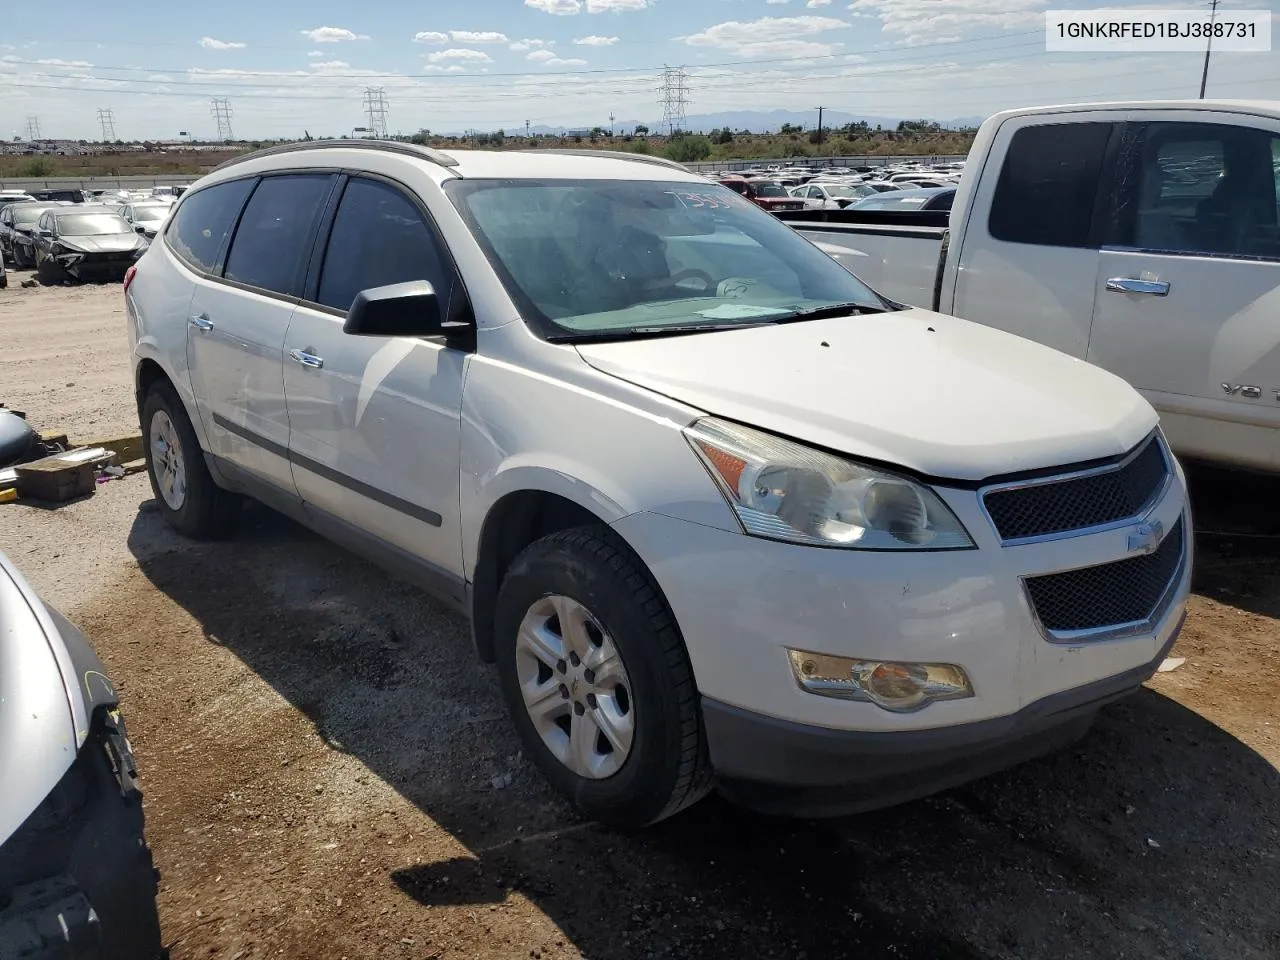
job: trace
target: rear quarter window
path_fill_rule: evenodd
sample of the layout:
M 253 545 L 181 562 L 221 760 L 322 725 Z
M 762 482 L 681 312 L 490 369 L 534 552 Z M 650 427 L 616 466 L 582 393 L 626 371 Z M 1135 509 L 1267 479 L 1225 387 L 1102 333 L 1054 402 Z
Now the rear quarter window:
M 187 195 L 177 210 L 166 233 L 166 239 L 171 249 L 192 268 L 200 272 L 213 273 L 226 241 L 256 178 L 221 183 Z

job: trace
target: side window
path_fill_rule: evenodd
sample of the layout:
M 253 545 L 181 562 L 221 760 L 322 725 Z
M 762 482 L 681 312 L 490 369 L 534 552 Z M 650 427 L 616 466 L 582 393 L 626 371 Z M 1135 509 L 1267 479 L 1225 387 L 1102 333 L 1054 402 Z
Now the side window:
M 1207 255 L 1280 258 L 1280 230 L 1277 207 L 1277 182 L 1280 178 L 1280 137 L 1258 129 L 1242 126 L 1169 122 L 1140 125 L 1126 152 L 1127 168 L 1137 173 L 1120 203 L 1117 243 L 1144 249 Z
M 251 196 L 238 225 L 226 260 L 225 279 L 287 295 L 299 294 L 306 256 L 310 252 L 314 229 L 320 216 L 333 179 L 329 174 L 266 176 Z
M 383 182 L 353 177 L 346 187 L 335 217 L 321 273 L 317 298 L 320 304 L 346 311 L 361 290 L 412 280 L 426 280 L 434 286 L 444 308 L 450 292 L 450 275 L 431 229 L 419 209 L 399 190 Z
M 1038 125 L 1021 128 L 1012 136 L 995 191 L 989 219 L 989 232 L 993 238 L 1007 242 L 1064 247 L 1090 246 L 1090 228 L 1111 124 L 1082 122 Z
M 248 179 L 224 183 L 203 189 L 186 197 L 176 212 L 166 234 L 167 242 L 176 254 L 195 269 L 211 273 L 216 265 L 219 254 L 241 208 L 255 181 Z

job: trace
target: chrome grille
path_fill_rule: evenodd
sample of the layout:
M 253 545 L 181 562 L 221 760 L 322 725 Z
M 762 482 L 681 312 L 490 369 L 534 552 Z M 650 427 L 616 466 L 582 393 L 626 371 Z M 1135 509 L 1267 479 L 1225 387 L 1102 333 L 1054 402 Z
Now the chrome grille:
M 1163 489 L 1171 472 L 1171 466 L 1160 438 L 1153 435 L 1119 464 L 1068 476 L 991 489 L 983 495 L 984 505 L 1002 541 L 1015 541 L 1047 536 L 1120 522 L 1142 515 Z
M 1184 553 L 1184 523 L 1181 517 L 1153 553 L 1095 566 L 1025 579 L 1026 589 L 1033 608 L 1043 628 L 1051 634 L 1099 630 L 1147 621 L 1157 614 L 1167 592 L 1181 572 Z

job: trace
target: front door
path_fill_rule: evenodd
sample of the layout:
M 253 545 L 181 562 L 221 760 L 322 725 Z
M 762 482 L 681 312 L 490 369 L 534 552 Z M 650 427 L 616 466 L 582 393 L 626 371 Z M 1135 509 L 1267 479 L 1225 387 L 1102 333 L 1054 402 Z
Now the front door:
M 340 535 L 333 525 L 348 526 L 445 574 L 462 575 L 459 501 L 460 410 L 467 353 L 437 341 L 405 337 L 368 337 L 343 334 L 345 314 L 359 290 L 411 280 L 428 280 L 439 293 L 442 308 L 447 310 L 456 275 L 420 206 L 398 187 L 380 179 L 354 177 L 347 183 L 336 212 L 311 301 L 298 305 L 287 333 L 284 377 L 289 419 L 289 446 L 297 488 L 313 521 L 328 532 Z
M 1156 121 L 1132 125 L 1120 159 L 1130 173 L 1118 198 L 1117 244 L 1103 248 L 1096 282 L 1094 316 L 1088 359 L 1130 381 L 1159 409 L 1165 431 L 1177 452 L 1261 468 L 1280 468 L 1280 233 L 1276 186 L 1280 175 L 1280 124 L 1274 132 L 1259 128 L 1259 118 L 1209 114 L 1212 122 Z
M 198 278 L 188 312 L 188 359 L 194 392 L 207 437 L 210 453 L 291 494 L 295 491 L 287 454 L 288 426 L 283 377 L 283 351 L 285 336 L 305 272 L 316 226 L 335 177 L 326 173 L 263 177 L 249 198 L 224 258 L 211 277 Z M 183 204 L 174 227 L 178 244 L 189 231 L 199 237 L 220 228 L 196 222 L 201 211 L 187 209 L 203 198 L 204 190 Z M 209 216 L 222 217 L 222 212 L 211 203 Z

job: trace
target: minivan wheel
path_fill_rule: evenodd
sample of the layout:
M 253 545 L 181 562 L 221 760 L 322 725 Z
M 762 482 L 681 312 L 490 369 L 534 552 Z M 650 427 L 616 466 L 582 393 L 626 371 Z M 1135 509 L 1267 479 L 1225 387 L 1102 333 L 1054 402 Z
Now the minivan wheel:
M 680 633 L 650 574 L 628 548 L 605 528 L 584 527 L 552 534 L 527 547 L 514 561 L 499 590 L 495 611 L 497 665 L 504 697 L 524 746 L 553 786 L 585 816 L 621 828 L 637 828 L 668 817 L 702 797 L 711 788 L 710 769 L 691 666 Z
M 225 536 L 233 530 L 240 505 L 240 498 L 217 486 L 208 470 L 203 454 L 184 406 L 169 382 L 159 381 L 149 390 L 143 406 L 142 417 L 143 436 L 149 479 L 160 509 L 171 527 L 189 537 L 207 539 Z

